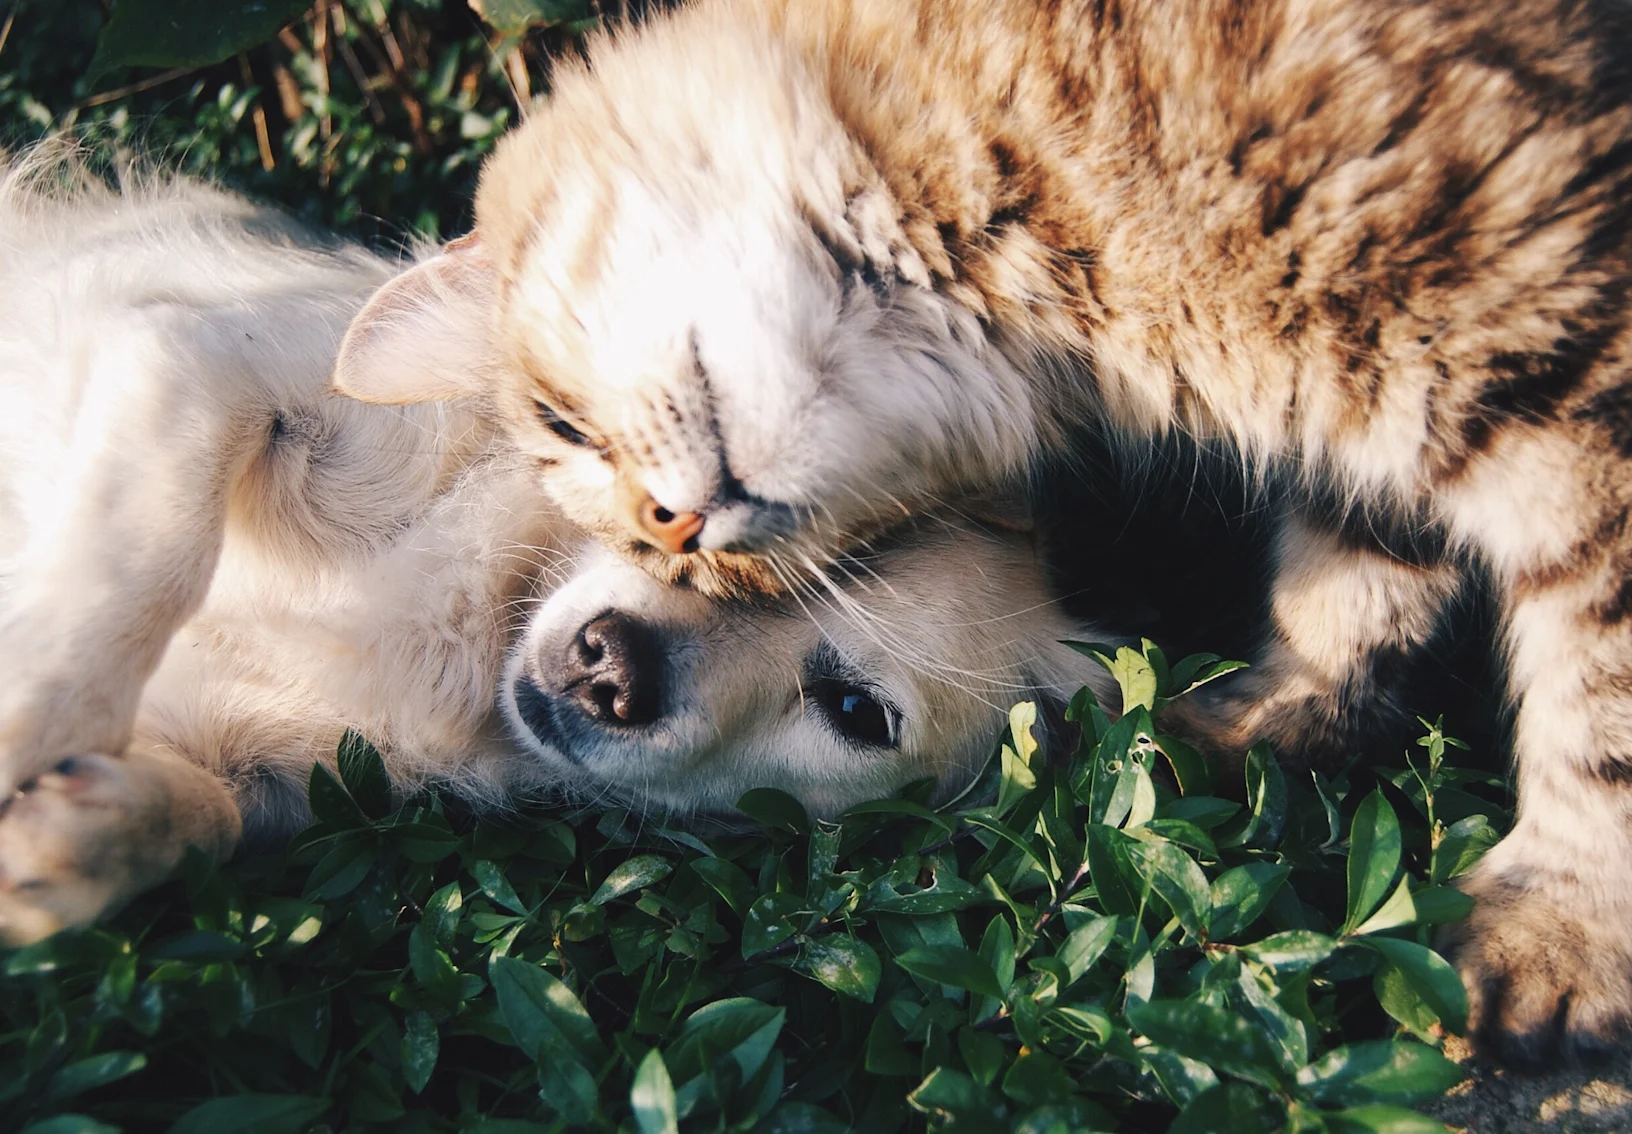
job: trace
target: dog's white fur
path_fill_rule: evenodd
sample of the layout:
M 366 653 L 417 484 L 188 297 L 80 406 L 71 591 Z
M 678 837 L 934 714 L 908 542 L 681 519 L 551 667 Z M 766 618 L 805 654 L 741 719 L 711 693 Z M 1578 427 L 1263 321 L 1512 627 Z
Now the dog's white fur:
M 12 163 L 0 187 L 0 699 L 0 938 L 19 941 L 91 919 L 162 877 L 189 845 L 224 856 L 248 826 L 283 832 L 304 819 L 303 782 L 349 727 L 377 743 L 399 788 L 441 784 L 487 806 L 556 789 L 688 812 L 726 810 L 748 786 L 782 786 L 824 815 L 927 774 L 953 793 L 986 758 L 1003 706 L 1025 696 L 1067 694 L 1095 669 L 1054 641 L 1077 631 L 1049 601 L 1029 537 L 952 518 L 920 525 L 836 581 L 779 603 L 732 607 L 656 583 L 592 547 L 537 491 L 538 468 L 499 439 L 473 401 L 391 409 L 330 395 L 330 366 L 347 321 L 398 266 L 354 247 L 317 243 L 277 215 L 197 183 L 138 177 L 114 191 L 55 149 Z M 644 629 L 657 718 L 628 726 L 582 713 L 582 629 L 612 611 Z M 894 745 L 857 744 L 834 715 L 834 683 L 889 711 Z M 522 679 L 548 703 L 553 743 L 536 737 L 515 700 Z

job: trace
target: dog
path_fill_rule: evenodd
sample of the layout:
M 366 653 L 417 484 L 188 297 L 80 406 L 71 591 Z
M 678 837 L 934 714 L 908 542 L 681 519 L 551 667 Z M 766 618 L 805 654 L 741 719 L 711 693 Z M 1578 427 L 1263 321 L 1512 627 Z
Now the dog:
M 330 374 L 342 334 L 365 300 L 405 266 L 349 244 L 317 238 L 277 213 L 207 185 L 124 168 L 113 184 L 63 145 L 12 158 L 0 174 L 0 491 L 0 939 L 16 944 L 95 919 L 166 876 L 189 846 L 225 858 L 246 835 L 283 836 L 307 821 L 303 784 L 351 729 L 375 743 L 399 792 L 438 787 L 488 809 L 559 794 L 690 816 L 725 814 L 748 787 L 781 787 L 822 816 L 928 776 L 942 800 L 964 789 L 985 762 L 1007 705 L 1028 697 L 1058 704 L 1086 681 L 1106 689 L 1106 675 L 1058 640 L 1096 635 L 1052 603 L 1038 546 L 1024 526 L 949 512 L 905 526 L 833 575 L 781 600 L 734 604 L 652 579 L 588 540 L 538 489 L 552 471 L 510 446 L 478 398 L 401 408 L 369 405 L 330 394 Z

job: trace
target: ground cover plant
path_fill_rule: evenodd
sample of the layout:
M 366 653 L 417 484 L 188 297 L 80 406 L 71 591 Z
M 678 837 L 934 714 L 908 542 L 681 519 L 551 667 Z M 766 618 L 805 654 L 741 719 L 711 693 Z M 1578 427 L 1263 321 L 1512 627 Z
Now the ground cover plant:
M 1015 706 L 1002 749 L 966 804 L 937 814 L 907 795 L 854 808 L 840 823 L 812 823 L 791 797 L 759 789 L 742 798 L 752 829 L 708 838 L 615 812 L 547 808 L 522 819 L 469 821 L 429 798 L 394 807 L 378 759 L 361 738 L 347 738 L 334 776 L 318 768 L 309 789 L 317 821 L 285 854 L 227 869 L 191 861 L 183 880 L 105 925 L 14 952 L 3 961 L 0 1101 L 30 1134 L 73 1131 L 536 1130 L 1296 1130 L 1417 1132 L 1442 1128 L 1410 1110 L 1461 1079 L 1435 1045 L 1466 1018 L 1460 979 L 1430 945 L 1433 926 L 1462 916 L 1468 901 L 1449 884 L 1494 841 L 1505 816 L 1480 797 L 1489 779 L 1445 762 L 1457 743 L 1431 724 L 1400 769 L 1289 778 L 1262 748 L 1247 754 L 1243 784 L 1214 786 L 1206 765 L 1153 728 L 1151 710 L 1226 667 L 1206 655 L 1172 666 L 1150 645 L 1102 652 L 1123 688 L 1115 722 L 1084 692 L 1071 707 L 1082 737 L 1072 753 L 1040 751 L 1030 703 Z
M 1224 667 L 1207 656 L 1172 665 L 1148 647 L 1100 651 L 1124 690 L 1116 722 L 1084 696 L 1071 709 L 1083 739 L 1068 750 L 1038 747 L 1033 708 L 1018 706 L 985 780 L 955 808 L 931 813 L 914 794 L 857 808 L 837 824 L 811 823 L 792 799 L 762 790 L 743 797 L 751 829 L 709 837 L 614 812 L 542 806 L 517 817 L 476 819 L 437 799 L 392 800 L 366 740 L 352 737 L 309 787 L 317 823 L 288 849 L 219 868 L 201 861 L 108 924 L 0 957 L 0 1106 L 6 1128 L 30 1131 L 404 1131 L 950 1129 L 1416 1131 L 1439 1127 L 1410 1110 L 1459 1078 L 1436 1047 L 1466 1012 L 1459 982 L 1431 947 L 1433 928 L 1466 909 L 1451 884 L 1504 829 L 1504 786 L 1462 765 L 1438 723 L 1400 737 L 1400 759 L 1318 775 L 1284 771 L 1261 749 L 1234 773 L 1212 768 L 1153 730 L 1152 711 Z M 13 146 L 66 126 L 280 202 L 313 221 L 385 242 L 461 231 L 475 169 L 526 94 L 548 91 L 548 61 L 596 21 L 629 18 L 644 6 L 576 0 L 113 0 L 22 0 L 0 18 L 0 131 Z

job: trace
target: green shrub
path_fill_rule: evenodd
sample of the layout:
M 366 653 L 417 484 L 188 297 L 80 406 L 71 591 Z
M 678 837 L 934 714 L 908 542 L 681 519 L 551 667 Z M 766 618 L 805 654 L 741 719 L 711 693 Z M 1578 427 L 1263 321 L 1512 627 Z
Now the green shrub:
M 105 145 L 123 145 L 175 167 L 281 203 L 312 222 L 372 239 L 398 240 L 406 229 L 431 237 L 465 230 L 478 163 L 516 116 L 516 105 L 545 80 L 550 59 L 593 23 L 591 0 L 488 0 L 492 24 L 483 25 L 462 0 L 337 0 L 314 7 L 288 0 L 117 0 L 109 15 L 102 0 L 23 0 L 11 7 L 0 46 L 0 141 L 15 148 L 55 130 L 73 129 Z
M 618 812 L 545 809 L 518 821 L 462 819 L 434 798 L 393 811 L 379 757 L 354 737 L 340 751 L 341 783 L 318 769 L 309 791 L 317 822 L 281 857 L 220 870 L 195 860 L 178 882 L 101 928 L 62 935 L 5 959 L 0 1098 L 31 1130 L 301 1131 L 310 1127 L 438 1131 L 935 1129 L 1420 1131 L 1440 1127 L 1408 1110 L 1461 1078 L 1435 1045 L 1467 1012 L 1459 979 L 1429 945 L 1432 926 L 1462 916 L 1469 901 L 1447 884 L 1494 840 L 1501 812 L 1477 799 L 1489 779 L 1445 765 L 1449 739 L 1431 725 L 1408 766 L 1379 776 L 1287 777 L 1261 748 L 1247 755 L 1244 784 L 1215 796 L 1205 764 L 1152 729 L 1151 709 L 1224 667 L 1208 656 L 1171 666 L 1149 645 L 1109 656 L 1126 701 L 1114 724 L 1084 691 L 1070 710 L 1084 732 L 1077 750 L 1045 759 L 1032 740 L 1033 707 L 1015 706 L 1007 741 L 966 805 L 940 814 L 905 796 L 852 809 L 839 824 L 812 823 L 791 797 L 760 789 L 742 798 L 754 830 L 706 838 Z

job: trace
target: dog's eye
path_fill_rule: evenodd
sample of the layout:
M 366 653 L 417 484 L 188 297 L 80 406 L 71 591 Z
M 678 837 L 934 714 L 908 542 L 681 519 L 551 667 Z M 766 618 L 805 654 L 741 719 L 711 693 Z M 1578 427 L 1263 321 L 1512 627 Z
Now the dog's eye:
M 557 436 L 570 444 L 580 447 L 595 447 L 590 438 L 560 415 L 555 409 L 542 401 L 535 399 L 534 403 L 536 415 L 541 422 Z
M 806 694 L 835 730 L 845 739 L 872 747 L 894 748 L 899 746 L 895 711 L 867 688 L 838 680 L 827 679 L 815 682 Z

